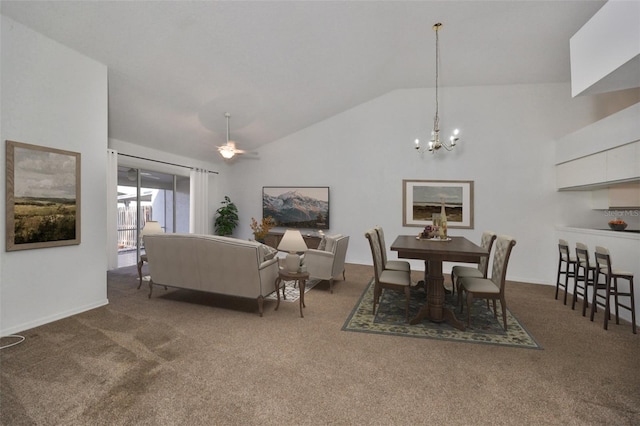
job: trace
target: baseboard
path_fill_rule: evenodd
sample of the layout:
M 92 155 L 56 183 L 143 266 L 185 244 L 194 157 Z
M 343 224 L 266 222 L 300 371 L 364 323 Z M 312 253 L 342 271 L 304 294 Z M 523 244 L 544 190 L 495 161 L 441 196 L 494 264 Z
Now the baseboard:
M 65 318 L 84 312 L 109 304 L 108 298 L 103 300 L 90 304 L 86 305 L 70 310 L 62 312 L 46 317 L 41 318 L 8 328 L 0 330 L 0 337 L 11 335 L 16 333 L 34 328 L 43 325 Z

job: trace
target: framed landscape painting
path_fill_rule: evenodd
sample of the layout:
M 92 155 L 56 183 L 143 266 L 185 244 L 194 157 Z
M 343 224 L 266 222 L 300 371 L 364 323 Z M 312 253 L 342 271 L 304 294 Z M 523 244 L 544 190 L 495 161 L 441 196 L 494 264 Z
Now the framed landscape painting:
M 80 153 L 6 140 L 6 250 L 10 251 L 72 245 L 80 244 L 80 178 L 81 168 Z
M 473 181 L 460 181 L 412 180 L 403 180 L 403 226 L 423 227 L 433 224 L 433 214 L 440 214 L 442 204 L 444 202 L 448 228 L 473 228 Z
M 264 186 L 262 193 L 263 219 L 270 215 L 275 220 L 276 226 L 281 227 L 304 229 L 329 229 L 330 218 L 329 199 L 329 187 L 270 187 Z

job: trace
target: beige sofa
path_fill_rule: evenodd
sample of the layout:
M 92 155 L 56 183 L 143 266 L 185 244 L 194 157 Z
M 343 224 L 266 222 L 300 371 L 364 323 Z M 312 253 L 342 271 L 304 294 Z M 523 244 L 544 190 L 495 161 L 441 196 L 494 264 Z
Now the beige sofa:
M 184 234 L 152 234 L 143 236 L 150 277 L 150 285 L 149 297 L 151 297 L 153 285 L 157 285 L 187 289 L 247 298 L 257 299 L 260 316 L 262 316 L 264 297 L 274 291 L 275 281 L 278 275 L 278 259 L 274 250 L 258 242 L 241 240 L 233 238 L 208 235 Z

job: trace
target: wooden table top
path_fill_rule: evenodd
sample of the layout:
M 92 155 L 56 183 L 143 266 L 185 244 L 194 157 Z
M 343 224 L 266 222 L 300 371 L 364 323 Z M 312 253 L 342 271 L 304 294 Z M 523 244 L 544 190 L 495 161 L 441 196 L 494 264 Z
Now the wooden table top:
M 402 258 L 430 260 L 466 262 L 477 263 L 481 257 L 485 257 L 489 256 L 488 251 L 463 237 L 452 236 L 450 241 L 443 241 L 423 239 L 419 239 L 414 235 L 400 235 L 395 240 L 391 246 L 391 251 L 398 251 L 398 257 Z

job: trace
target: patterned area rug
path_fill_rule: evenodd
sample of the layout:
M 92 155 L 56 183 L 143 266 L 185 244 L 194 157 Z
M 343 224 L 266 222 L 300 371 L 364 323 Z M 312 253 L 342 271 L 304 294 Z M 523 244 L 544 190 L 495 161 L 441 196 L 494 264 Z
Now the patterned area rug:
M 446 323 L 436 323 L 426 320 L 419 324 L 411 325 L 405 322 L 405 300 L 404 293 L 390 290 L 383 290 L 376 316 L 372 315 L 374 280 L 372 279 L 344 325 L 342 330 L 347 331 L 382 334 L 409 337 L 438 339 L 471 343 L 489 344 L 534 349 L 543 349 L 511 312 L 507 308 L 507 332 L 503 329 L 500 303 L 497 301 L 498 319 L 494 317 L 493 311 L 487 308 L 485 300 L 475 300 L 472 309 L 471 327 L 464 331 L 458 330 Z M 423 287 L 412 289 L 409 314 L 410 318 L 414 317 L 427 298 Z M 459 319 L 466 321 L 466 311 L 462 317 L 454 306 L 457 301 L 457 296 L 446 295 L 445 306 L 453 309 Z
M 282 293 L 280 293 L 280 300 L 286 302 L 296 302 L 300 296 L 300 292 L 299 287 L 295 281 L 284 281 L 285 285 L 285 291 L 286 299 L 282 299 Z M 305 294 L 322 280 L 316 279 L 311 279 L 306 281 L 305 286 Z M 275 291 L 265 297 L 265 299 L 272 300 L 277 300 L 277 296 Z M 294 283 L 296 284 L 294 288 Z

